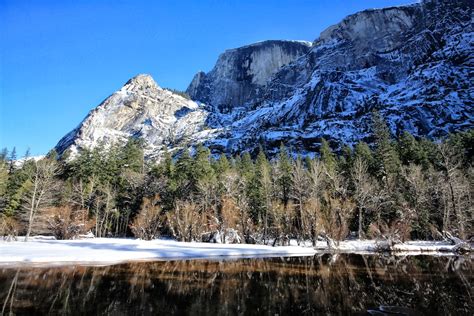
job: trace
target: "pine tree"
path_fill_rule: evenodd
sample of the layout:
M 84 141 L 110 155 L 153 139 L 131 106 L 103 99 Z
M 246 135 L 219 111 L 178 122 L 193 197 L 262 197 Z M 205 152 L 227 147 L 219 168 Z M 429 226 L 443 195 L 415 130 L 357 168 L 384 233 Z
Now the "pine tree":
M 419 164 L 423 159 L 424 153 L 419 145 L 418 141 L 408 131 L 404 131 L 399 139 L 398 145 L 398 149 L 400 157 L 402 163 L 406 165 L 413 163 Z
M 337 163 L 336 158 L 330 147 L 328 142 L 323 138 L 321 142 L 321 146 L 320 150 L 321 160 L 328 171 L 329 172 L 331 173 L 335 171 Z
M 34 164 L 34 160 L 28 160 L 23 163 L 18 169 L 14 169 L 12 172 L 8 172 L 8 181 L 6 187 L 6 191 L 5 206 L 4 213 L 9 216 L 13 216 L 20 210 L 21 204 L 22 199 L 27 189 L 29 175 L 33 172 Z
M 25 160 L 29 159 L 31 155 L 30 152 L 30 148 L 28 147 L 24 155 L 24 160 Z
M 253 181 L 255 185 L 254 189 L 255 193 L 254 198 L 255 198 L 254 202 L 260 214 L 259 214 L 262 219 L 264 227 L 264 243 L 268 234 L 269 220 L 269 213 L 271 208 L 272 196 L 272 181 L 271 168 L 270 164 L 261 147 L 259 153 L 257 157 L 255 169 L 256 169 L 255 174 Z
M 201 180 L 211 180 L 214 176 L 214 170 L 212 167 L 210 159 L 210 153 L 209 149 L 205 147 L 200 143 L 196 149 L 196 152 L 193 161 L 192 173 L 193 179 L 196 183 Z
M 172 178 L 174 175 L 175 170 L 175 166 L 171 153 L 167 150 L 166 150 L 164 156 L 162 164 L 163 166 L 163 172 L 165 177 Z
M 251 179 L 253 174 L 254 174 L 254 165 L 251 157 L 249 153 L 245 152 L 236 162 L 238 168 L 241 175 L 247 180 Z
M 175 176 L 174 180 L 176 181 L 176 197 L 179 198 L 183 197 L 187 197 L 192 190 L 191 186 L 192 172 L 192 164 L 193 162 L 188 150 L 187 148 L 182 150 L 181 154 L 177 160 L 176 165 L 175 172 Z
M 349 173 L 353 163 L 353 152 L 351 147 L 345 144 L 342 148 L 342 153 L 339 157 L 338 162 L 338 167 L 341 171 L 345 173 Z
M 392 178 L 398 174 L 400 170 L 400 161 L 394 144 L 391 138 L 391 134 L 389 129 L 385 121 L 378 112 L 373 112 L 373 123 L 372 127 L 375 140 L 376 152 L 376 160 L 379 174 L 381 178 L 385 178 L 388 182 L 388 178 Z
M 277 182 L 279 186 L 281 194 L 281 198 L 285 206 L 287 205 L 290 199 L 290 193 L 292 182 L 291 174 L 292 170 L 292 162 L 288 154 L 286 147 L 282 144 L 281 144 L 279 153 L 278 158 L 277 167 L 278 177 Z
M 129 138 L 127 142 L 120 151 L 121 167 L 132 170 L 136 172 L 144 173 L 144 149 L 143 151 L 144 144 L 144 140 L 135 138 Z
M 193 160 L 191 173 L 192 177 L 193 190 L 199 195 L 200 201 L 203 211 L 208 211 L 212 209 L 214 212 L 216 217 L 218 216 L 215 202 L 217 198 L 217 183 L 213 167 L 212 168 L 210 153 L 209 149 L 200 144 L 196 149 L 196 152 Z
M 213 164 L 215 172 L 218 176 L 220 176 L 226 173 L 231 167 L 230 163 L 225 154 L 221 154 L 217 160 Z
M 7 188 L 9 179 L 8 166 L 6 161 L 2 159 L 0 161 L 0 213 L 4 211 L 5 205 L 7 201 Z
M 9 161 L 9 173 L 12 173 L 14 171 L 15 167 L 15 163 L 17 159 L 16 148 L 17 147 L 13 147 L 12 151 L 10 152 Z
M 369 172 L 373 173 L 375 169 L 375 163 L 374 159 L 373 154 L 368 144 L 362 141 L 361 141 L 356 144 L 354 152 L 354 162 L 357 158 L 358 159 L 362 161 L 366 164 L 369 171 Z

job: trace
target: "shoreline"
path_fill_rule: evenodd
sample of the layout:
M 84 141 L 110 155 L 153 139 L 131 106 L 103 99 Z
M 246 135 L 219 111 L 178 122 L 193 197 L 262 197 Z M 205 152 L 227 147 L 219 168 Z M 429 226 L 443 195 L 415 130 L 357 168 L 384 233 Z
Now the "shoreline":
M 94 238 L 70 240 L 57 240 L 53 238 L 44 236 L 34 236 L 27 242 L 19 240 L 15 241 L 0 241 L 0 266 L 63 265 L 73 264 L 86 265 L 108 265 L 131 262 L 186 260 L 206 259 L 210 260 L 281 257 L 310 256 L 329 254 L 359 254 L 363 255 L 382 254 L 401 256 L 429 255 L 434 256 L 458 256 L 462 254 L 456 252 L 456 246 L 445 241 L 411 241 L 391 245 L 387 250 L 380 250 L 382 241 L 370 240 L 347 240 L 336 243 L 334 248 L 329 248 L 325 241 L 318 241 L 315 247 L 308 244 L 298 246 L 295 240 L 291 241 L 289 246 L 275 246 L 247 244 L 228 244 L 193 242 L 181 242 L 165 239 L 159 239 L 148 241 L 126 238 Z

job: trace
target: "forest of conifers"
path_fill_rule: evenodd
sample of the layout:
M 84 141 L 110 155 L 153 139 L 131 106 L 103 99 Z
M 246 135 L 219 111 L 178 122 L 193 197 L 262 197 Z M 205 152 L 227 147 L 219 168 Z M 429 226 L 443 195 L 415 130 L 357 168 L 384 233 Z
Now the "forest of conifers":
M 186 241 L 198 240 L 209 241 L 283 244 L 291 239 L 316 241 L 319 235 L 339 240 L 351 238 L 438 239 L 444 231 L 465 239 L 473 235 L 473 173 L 474 130 L 456 133 L 438 141 L 412 137 L 407 131 L 393 139 L 384 120 L 375 113 L 372 126 L 372 145 L 361 142 L 352 147 L 343 146 L 334 154 L 328 142 L 322 139 L 319 154 L 314 157 L 293 155 L 293 150 L 282 145 L 278 154 L 269 159 L 262 147 L 259 152 L 231 157 L 211 155 L 209 149 L 202 146 L 167 154 L 158 164 L 145 162 L 141 140 L 130 139 L 126 144 L 82 150 L 71 160 L 66 152 L 60 158 L 52 151 L 43 159 L 17 159 L 15 151 L 3 150 L 0 156 L 0 232 L 3 236 L 51 234 L 59 238 L 72 238 L 90 231 L 97 237 L 118 237 L 133 236 L 144 239 L 167 236 Z

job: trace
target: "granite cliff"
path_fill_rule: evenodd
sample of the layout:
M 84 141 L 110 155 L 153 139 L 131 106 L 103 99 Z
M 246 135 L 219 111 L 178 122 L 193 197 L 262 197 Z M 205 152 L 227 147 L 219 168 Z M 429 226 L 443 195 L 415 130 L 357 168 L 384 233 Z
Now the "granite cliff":
M 269 153 L 276 152 L 282 141 L 295 151 L 310 153 L 317 151 L 322 137 L 330 139 L 335 146 L 344 143 L 352 144 L 362 139 L 369 140 L 371 112 L 377 110 L 385 117 L 394 135 L 406 130 L 416 135 L 437 138 L 455 131 L 474 127 L 474 35 L 473 2 L 466 0 L 426 0 L 411 5 L 364 11 L 348 16 L 339 23 L 326 29 L 312 43 L 297 41 L 266 41 L 226 51 L 220 55 L 213 69 L 209 73 L 198 72 L 186 91 L 194 102 L 157 86 L 151 77 L 142 75 L 133 78 L 120 90 L 113 94 L 87 116 L 82 123 L 59 142 L 56 148 L 60 153 L 69 147 L 73 152 L 85 147 L 92 147 L 101 142 L 109 143 L 132 137 L 143 137 L 148 157 L 159 157 L 164 147 L 175 149 L 204 142 L 215 153 L 237 153 L 254 150 L 261 144 Z

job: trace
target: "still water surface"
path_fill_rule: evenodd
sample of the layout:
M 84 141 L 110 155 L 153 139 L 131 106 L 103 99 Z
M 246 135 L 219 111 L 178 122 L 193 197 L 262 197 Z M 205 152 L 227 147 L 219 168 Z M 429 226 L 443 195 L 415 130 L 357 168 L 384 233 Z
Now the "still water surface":
M 424 256 L 396 257 L 380 255 L 326 255 L 311 257 L 247 259 L 219 261 L 197 260 L 130 263 L 99 267 L 74 265 L 57 267 L 0 267 L 0 307 L 6 316 L 11 312 L 18 315 L 55 314 L 88 315 L 174 315 L 223 315 L 256 314 L 260 315 L 369 314 L 383 315 L 382 309 L 417 315 L 472 315 L 474 311 L 473 302 L 473 265 L 470 257 L 436 257 Z

